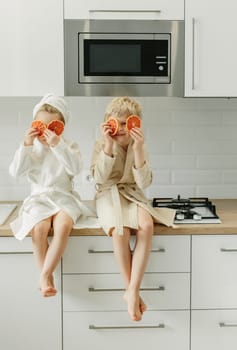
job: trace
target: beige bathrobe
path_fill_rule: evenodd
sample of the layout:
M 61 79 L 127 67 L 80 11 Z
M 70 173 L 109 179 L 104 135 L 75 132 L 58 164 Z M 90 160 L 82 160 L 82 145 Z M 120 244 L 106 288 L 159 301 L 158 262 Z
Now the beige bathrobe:
M 142 191 L 152 183 L 152 173 L 146 151 L 146 162 L 142 168 L 136 169 L 134 165 L 134 154 L 131 141 L 126 152 L 120 145 L 114 142 L 113 151 L 113 157 L 106 155 L 103 150 L 104 142 L 102 139 L 96 142 L 92 159 L 91 168 L 92 175 L 96 183 L 96 206 L 98 218 L 101 225 L 105 232 L 109 235 L 114 227 L 116 233 L 122 235 L 123 233 L 123 227 L 128 227 L 132 229 L 138 229 L 138 222 L 137 207 L 140 206 L 149 212 L 153 218 L 154 222 L 158 222 L 167 226 L 173 226 L 175 211 L 171 209 L 161 208 L 153 208 L 148 200 Z

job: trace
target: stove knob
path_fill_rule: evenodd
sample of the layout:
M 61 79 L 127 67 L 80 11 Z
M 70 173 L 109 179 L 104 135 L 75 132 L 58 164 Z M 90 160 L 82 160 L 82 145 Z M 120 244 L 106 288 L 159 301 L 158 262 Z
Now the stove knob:
M 177 213 L 175 217 L 177 220 L 184 220 L 185 216 L 183 213 Z
M 193 219 L 196 220 L 201 220 L 202 218 L 203 217 L 199 214 L 195 213 L 194 215 L 193 213 Z

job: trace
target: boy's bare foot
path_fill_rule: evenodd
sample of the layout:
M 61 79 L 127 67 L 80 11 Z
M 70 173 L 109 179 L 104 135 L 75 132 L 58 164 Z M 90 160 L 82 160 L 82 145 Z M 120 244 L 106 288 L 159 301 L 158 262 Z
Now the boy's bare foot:
M 40 288 L 42 295 L 45 297 L 55 296 L 57 292 L 57 291 L 54 286 L 54 282 L 53 277 L 52 275 L 48 276 L 41 275 L 40 280 Z
M 130 316 L 133 321 L 140 321 L 142 318 L 141 304 L 141 299 L 138 293 L 134 292 L 135 291 L 126 290 L 125 295 L 124 293 L 124 298 L 127 303 L 128 307 L 128 312 Z M 145 305 L 143 301 L 143 303 L 143 308 Z
M 140 310 L 142 315 L 147 309 L 147 306 L 144 302 L 142 298 L 140 296 Z

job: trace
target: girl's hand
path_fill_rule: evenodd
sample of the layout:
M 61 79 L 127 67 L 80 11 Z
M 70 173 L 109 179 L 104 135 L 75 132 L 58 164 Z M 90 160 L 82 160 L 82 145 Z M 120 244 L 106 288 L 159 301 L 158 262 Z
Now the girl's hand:
M 30 128 L 25 132 L 24 141 L 24 145 L 27 146 L 32 146 L 35 138 L 39 135 L 39 131 L 38 131 L 34 128 Z
M 133 144 L 133 148 L 134 150 L 138 150 L 142 149 L 144 142 L 144 135 L 141 129 L 136 127 L 135 127 L 130 130 L 130 135 L 134 142 Z
M 111 135 L 111 127 L 107 122 L 103 122 L 100 127 L 102 136 L 104 137 L 105 141 L 104 151 L 107 155 L 112 156 L 112 152 L 113 144 L 114 141 Z
M 50 147 L 53 147 L 57 145 L 60 141 L 60 136 L 57 135 L 52 131 L 48 129 L 45 130 L 43 135 L 44 139 Z

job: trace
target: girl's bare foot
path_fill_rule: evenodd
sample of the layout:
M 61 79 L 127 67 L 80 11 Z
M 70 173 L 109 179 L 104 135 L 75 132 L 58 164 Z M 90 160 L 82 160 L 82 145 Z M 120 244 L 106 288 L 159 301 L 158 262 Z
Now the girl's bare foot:
M 124 293 L 124 298 L 127 303 L 128 307 L 128 312 L 130 316 L 133 321 L 139 321 L 142 319 L 141 304 L 141 299 L 138 293 L 134 291 L 126 290 L 125 295 Z M 145 306 L 144 302 L 143 305 Z
M 46 297 L 55 296 L 57 292 L 57 291 L 54 286 L 53 276 L 51 275 L 49 276 L 41 275 L 40 280 L 40 289 L 43 296 Z

